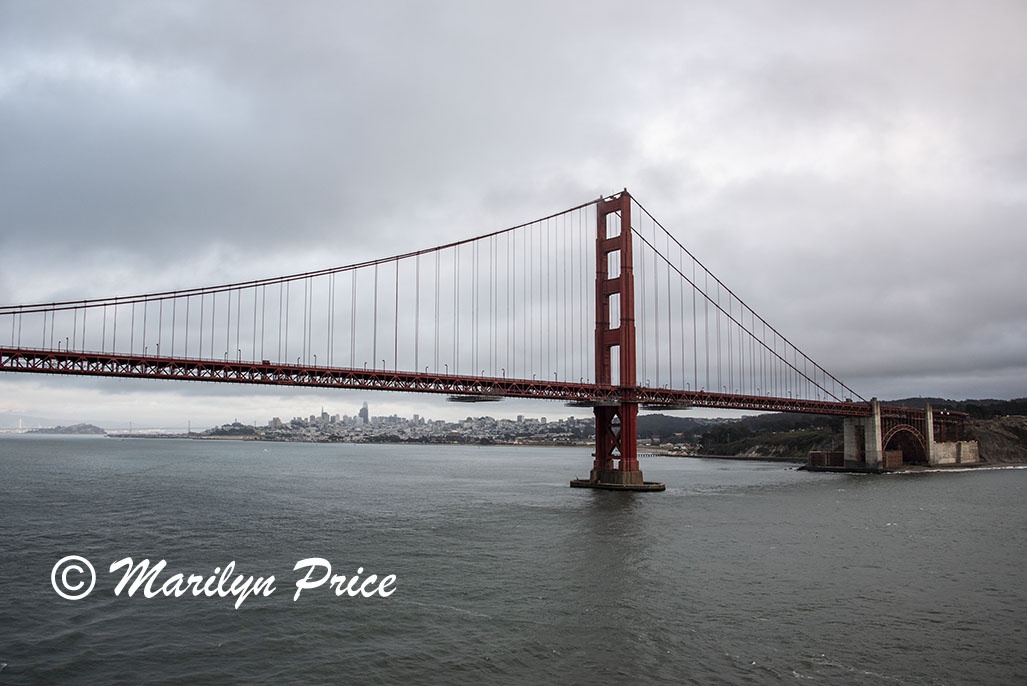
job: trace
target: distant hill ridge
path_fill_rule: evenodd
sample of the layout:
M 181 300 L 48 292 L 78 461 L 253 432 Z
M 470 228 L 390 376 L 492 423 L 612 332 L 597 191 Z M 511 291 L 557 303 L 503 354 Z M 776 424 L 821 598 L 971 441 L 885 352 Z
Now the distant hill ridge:
M 767 413 L 739 418 L 700 418 L 671 416 L 662 414 L 640 414 L 638 418 L 638 430 L 640 439 L 677 434 L 693 436 L 708 432 L 711 427 L 724 424 L 740 424 L 753 431 L 789 431 L 813 428 L 836 428 L 840 430 L 842 419 L 833 416 L 785 413 Z M 919 397 L 881 401 L 886 405 L 911 407 L 923 409 L 929 404 L 935 409 L 947 409 L 965 412 L 975 419 L 987 419 L 1012 415 L 1027 416 L 1027 398 L 1009 400 L 987 399 L 971 399 L 959 401 L 932 397 Z
M 923 409 L 928 403 L 935 409 L 946 409 L 965 412 L 975 419 L 985 419 L 1001 417 L 1008 415 L 1027 415 L 1027 397 L 1009 400 L 987 399 L 971 399 L 959 401 L 940 398 L 923 397 L 925 398 L 911 398 L 889 401 L 881 401 L 887 405 L 896 405 Z
M 30 430 L 26 433 L 43 434 L 63 434 L 86 435 L 103 435 L 107 432 L 101 428 L 91 424 L 80 423 L 69 426 L 60 426 L 48 428 L 39 428 Z
M 769 413 L 734 419 L 703 419 L 652 414 L 638 415 L 638 432 L 640 440 L 657 438 L 661 443 L 684 443 L 693 445 L 697 454 L 714 455 L 787 456 L 802 458 L 811 450 L 836 450 L 841 448 L 842 418 L 833 416 L 779 413 Z M 979 439 L 981 446 L 981 455 L 986 461 L 1027 462 L 1027 398 L 1010 400 L 978 399 L 955 401 L 947 399 L 921 397 L 886 401 L 882 404 L 919 408 L 948 409 L 968 413 L 972 419 L 966 438 Z

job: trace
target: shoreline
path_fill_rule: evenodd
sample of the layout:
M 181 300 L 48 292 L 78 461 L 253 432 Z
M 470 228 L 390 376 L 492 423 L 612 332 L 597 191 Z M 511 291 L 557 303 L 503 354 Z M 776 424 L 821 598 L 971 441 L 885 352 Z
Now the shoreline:
M 280 440 L 246 436 L 209 436 L 197 434 L 133 434 L 118 433 L 105 435 L 105 437 L 115 439 L 177 439 L 222 441 L 231 440 L 266 443 L 346 444 L 361 445 L 414 445 L 437 446 L 448 445 L 487 447 L 517 447 L 578 448 L 594 450 L 594 443 L 511 442 L 494 440 L 485 443 L 473 441 L 345 441 L 290 439 Z M 651 450 L 646 452 L 639 452 L 637 457 L 665 457 L 674 458 L 795 463 L 806 463 L 805 457 L 774 456 L 683 454 L 671 451 Z
M 1027 463 L 979 461 L 975 463 L 964 463 L 929 465 L 914 464 L 890 469 L 853 468 L 849 467 L 811 467 L 805 464 L 798 469 L 804 471 L 826 473 L 873 474 L 881 475 L 888 474 L 913 474 L 955 472 L 966 472 L 984 469 L 1020 469 L 1027 468 Z
M 511 442 L 492 440 L 487 442 L 467 441 L 342 441 L 289 439 L 281 440 L 261 438 L 252 436 L 208 436 L 196 433 L 188 434 L 153 433 L 126 433 L 84 434 L 23 432 L 4 432 L 7 436 L 24 435 L 124 439 L 171 439 L 217 441 L 245 441 L 263 443 L 345 444 L 356 445 L 446 446 L 539 448 L 576 448 L 594 451 L 594 443 Z M 663 458 L 706 459 L 711 460 L 769 462 L 798 465 L 798 469 L 806 471 L 848 473 L 929 473 L 959 471 L 970 471 L 984 469 L 1027 468 L 1027 462 L 1003 461 L 983 461 L 971 464 L 937 465 L 912 465 L 903 469 L 885 470 L 856 470 L 841 468 L 809 468 L 805 457 L 744 455 L 718 455 L 684 454 L 668 450 L 652 449 L 637 454 L 639 458 L 658 457 Z

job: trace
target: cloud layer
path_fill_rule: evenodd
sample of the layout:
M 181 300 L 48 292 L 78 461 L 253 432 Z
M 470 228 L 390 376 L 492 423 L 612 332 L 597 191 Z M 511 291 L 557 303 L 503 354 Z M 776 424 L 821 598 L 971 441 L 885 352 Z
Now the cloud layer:
M 277 4 L 129 3 L 7 3 L 0 10 L 0 300 L 7 304 L 186 287 L 318 268 L 445 242 L 508 226 L 627 187 L 734 291 L 821 364 L 865 395 L 1020 396 L 1027 390 L 1023 256 L 1027 248 L 1027 47 L 1021 39 L 1027 8 L 1019 2 L 874 2 L 840 6 L 803 3 L 647 3 L 629 10 L 617 3 L 441 3 Z M 34 379 L 31 386 L 82 396 L 83 411 L 119 394 L 117 382 Z M 186 416 L 194 388 L 165 390 L 145 386 L 169 415 Z M 12 408 L 28 381 L 5 376 L 0 410 Z M 421 399 L 397 396 L 393 402 L 415 406 Z

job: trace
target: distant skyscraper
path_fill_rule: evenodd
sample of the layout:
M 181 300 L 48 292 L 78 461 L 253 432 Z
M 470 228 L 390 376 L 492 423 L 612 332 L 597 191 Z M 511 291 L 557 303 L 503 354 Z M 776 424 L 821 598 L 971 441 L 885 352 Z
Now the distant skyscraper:
M 366 400 L 359 411 L 358 415 L 364 424 L 369 424 L 369 409 Z

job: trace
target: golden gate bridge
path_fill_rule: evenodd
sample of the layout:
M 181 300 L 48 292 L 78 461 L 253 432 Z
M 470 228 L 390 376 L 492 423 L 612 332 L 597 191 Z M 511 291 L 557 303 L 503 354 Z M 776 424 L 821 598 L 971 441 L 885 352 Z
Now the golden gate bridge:
M 444 245 L 338 267 L 258 280 L 153 293 L 0 307 L 0 356 L 0 371 L 436 393 L 472 403 L 514 397 L 556 400 L 593 409 L 596 420 L 596 451 L 591 478 L 571 485 L 634 489 L 661 488 L 643 481 L 637 458 L 637 409 L 727 408 L 869 417 L 907 429 L 929 453 L 924 411 L 879 409 L 828 372 L 750 308 L 625 190 L 518 226 Z M 932 417 L 942 430 L 960 418 L 951 414 Z

